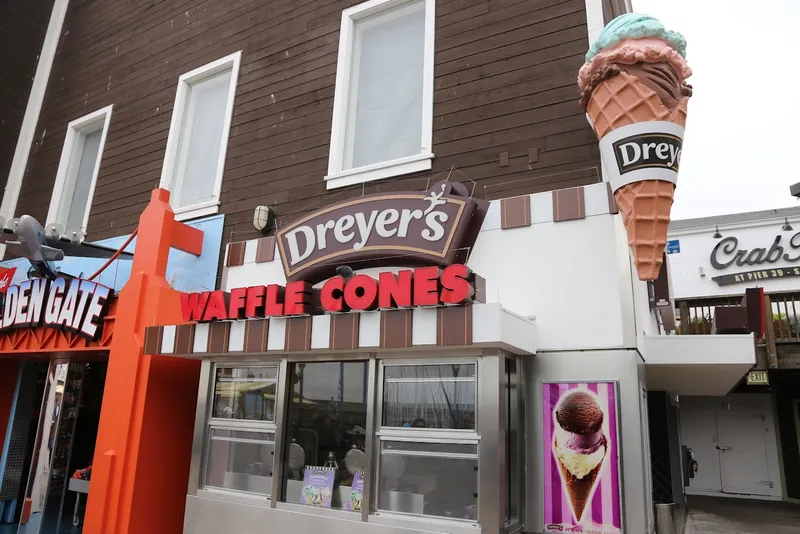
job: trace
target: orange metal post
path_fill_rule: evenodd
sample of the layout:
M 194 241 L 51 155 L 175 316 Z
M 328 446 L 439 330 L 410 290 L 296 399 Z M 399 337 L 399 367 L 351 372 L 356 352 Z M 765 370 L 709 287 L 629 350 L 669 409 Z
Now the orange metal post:
M 199 362 L 166 357 L 143 355 L 144 332 L 147 326 L 182 323 L 179 293 L 170 288 L 164 276 L 170 247 L 199 254 L 202 241 L 202 232 L 175 221 L 167 190 L 156 189 L 141 216 L 131 278 L 120 292 L 115 322 L 91 481 L 83 532 L 87 534 L 179 534 L 182 529 L 191 453 L 194 417 L 199 376 Z

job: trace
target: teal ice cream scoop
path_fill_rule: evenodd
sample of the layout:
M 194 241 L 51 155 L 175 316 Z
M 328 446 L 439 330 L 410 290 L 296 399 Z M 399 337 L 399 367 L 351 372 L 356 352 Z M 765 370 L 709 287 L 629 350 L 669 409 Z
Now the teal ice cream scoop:
M 661 22 L 651 16 L 633 13 L 628 13 L 615 18 L 607 24 L 596 41 L 592 45 L 586 55 L 587 62 L 605 48 L 612 47 L 627 39 L 650 38 L 657 38 L 665 41 L 684 58 L 686 54 L 686 42 L 684 37 L 678 32 L 667 30 Z

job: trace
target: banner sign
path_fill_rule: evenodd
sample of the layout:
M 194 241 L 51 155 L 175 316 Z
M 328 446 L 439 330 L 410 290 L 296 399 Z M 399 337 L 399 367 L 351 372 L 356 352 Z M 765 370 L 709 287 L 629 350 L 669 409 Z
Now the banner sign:
M 712 251 L 710 257 L 710 263 L 714 269 L 723 270 L 734 265 L 739 267 L 772 264 L 782 261 L 793 263 L 800 261 L 800 231 L 788 239 L 788 248 L 799 252 L 793 256 L 781 245 L 782 235 L 777 235 L 769 248 L 757 247 L 749 250 L 739 247 L 739 241 L 736 237 L 730 236 L 719 241 Z
M 13 328 L 32 327 L 40 326 L 63 329 L 72 332 L 92 341 L 97 340 L 100 336 L 104 319 L 107 313 L 112 290 L 95 282 L 82 279 L 68 279 L 61 277 L 52 280 L 38 278 L 24 281 L 18 285 L 10 286 L 3 296 L 0 317 L 0 332 Z
M 751 282 L 761 280 L 796 277 L 800 275 L 800 267 L 785 267 L 783 268 L 776 268 L 757 270 L 745 272 L 729 274 L 717 276 L 712 278 L 718 285 L 723 286 L 746 282 Z
M 341 202 L 317 211 L 281 229 L 277 234 L 278 247 L 287 282 L 301 280 L 315 284 L 336 274 L 336 267 L 349 264 L 354 270 L 382 266 L 415 267 L 425 265 L 445 266 L 466 261 L 477 237 L 488 207 L 488 202 L 470 197 L 466 186 L 457 182 L 441 181 L 425 192 L 406 192 L 369 195 Z
M 327 312 L 368 311 L 368 310 L 464 304 L 475 300 L 477 276 L 464 264 L 453 264 L 442 270 L 435 266 L 392 272 L 384 272 L 376 279 L 364 274 L 358 274 L 348 278 L 338 276 L 328 279 L 320 290 L 314 290 L 307 281 L 295 281 L 287 283 L 285 287 L 277 284 L 236 288 L 227 293 L 220 290 L 180 295 L 184 321 L 204 322 L 253 318 L 322 314 Z
M 361 511 L 363 498 L 364 484 L 364 477 L 362 471 L 357 471 L 354 476 L 351 489 L 346 506 L 346 509 L 352 511 Z
M 676 184 L 681 156 L 684 128 L 672 122 L 664 121 L 646 121 L 623 126 L 610 132 L 600 140 L 600 152 L 613 191 L 631 183 L 647 180 L 664 180 Z
M 16 272 L 16 266 L 11 268 L 0 268 L 0 293 L 5 293 L 10 286 L 14 276 Z
M 615 382 L 581 382 L 577 383 L 544 383 L 542 387 L 544 460 L 544 532 L 579 532 L 587 534 L 621 534 L 622 528 L 620 456 L 618 426 L 617 391 Z
M 301 492 L 301 500 L 302 504 L 318 507 L 330 508 L 335 479 L 335 468 L 329 467 L 305 467 L 304 474 L 303 484 Z

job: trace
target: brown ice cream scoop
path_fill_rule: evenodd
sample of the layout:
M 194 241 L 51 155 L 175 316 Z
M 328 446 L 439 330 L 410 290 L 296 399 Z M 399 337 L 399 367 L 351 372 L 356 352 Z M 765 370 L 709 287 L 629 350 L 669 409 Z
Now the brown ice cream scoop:
M 601 429 L 604 418 L 603 412 L 592 395 L 583 391 L 575 391 L 567 394 L 562 400 L 556 413 L 556 419 L 560 426 L 566 431 L 584 435 L 596 433 Z
M 629 65 L 617 64 L 622 71 L 638 78 L 640 82 L 655 92 L 665 107 L 672 110 L 684 96 L 691 96 L 691 88 L 682 83 L 677 73 L 671 64 L 665 61 L 652 63 L 640 62 Z

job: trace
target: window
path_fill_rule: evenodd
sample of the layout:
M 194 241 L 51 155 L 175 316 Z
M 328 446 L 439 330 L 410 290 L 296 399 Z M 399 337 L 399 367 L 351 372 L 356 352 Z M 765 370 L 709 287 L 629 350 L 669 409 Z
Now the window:
M 353 362 L 292 363 L 290 378 L 291 388 L 286 428 L 287 432 L 283 486 L 283 501 L 319 507 L 344 509 L 356 512 L 361 510 L 361 492 L 358 488 L 363 478 L 366 465 L 365 445 L 367 413 L 368 362 Z
M 327 184 L 328 189 L 430 169 L 432 157 L 433 70 L 434 40 L 434 0 L 370 0 L 343 12 L 341 28 L 331 143 Z
M 232 112 L 241 54 L 238 52 L 180 76 L 161 179 L 161 187 L 171 190 L 171 203 L 179 219 L 185 219 L 207 215 L 217 212 Z
M 215 378 L 208 432 L 208 442 L 205 475 L 205 487 L 270 496 L 271 491 L 275 448 L 275 411 L 278 377 L 278 366 L 216 367 Z
M 474 361 L 432 365 L 385 364 L 383 370 L 383 385 L 381 427 L 377 437 L 379 454 L 377 510 L 385 512 L 432 516 L 476 522 L 478 518 L 478 454 L 479 440 L 476 423 L 477 366 Z
M 60 235 L 64 235 L 74 230 L 79 230 L 85 233 L 99 170 L 101 158 L 110 121 L 112 105 L 71 122 L 68 126 L 47 218 L 47 225 L 56 224 Z

